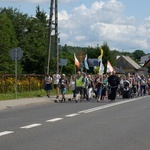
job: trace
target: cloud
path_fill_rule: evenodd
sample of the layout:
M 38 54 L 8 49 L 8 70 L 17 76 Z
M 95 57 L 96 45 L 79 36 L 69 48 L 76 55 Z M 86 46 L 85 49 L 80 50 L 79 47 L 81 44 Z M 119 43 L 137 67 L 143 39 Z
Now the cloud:
M 125 16 L 125 9 L 127 9 L 123 3 L 118 0 L 110 0 L 106 1 L 102 0 L 93 1 L 93 3 L 86 5 L 88 0 L 62 0 L 58 0 L 60 6 L 62 4 L 64 9 L 67 7 L 71 9 L 63 10 L 59 10 L 58 16 L 59 24 L 58 22 L 59 31 L 60 45 L 66 45 L 64 44 L 75 46 L 93 46 L 102 45 L 106 41 L 111 49 L 116 48 L 117 50 L 121 50 L 128 51 L 138 49 L 144 50 L 148 52 L 150 45 L 150 16 L 143 18 L 143 22 L 138 22 L 136 16 Z M 23 0 L 20 2 L 26 2 L 30 3 L 39 4 L 45 3 L 49 7 L 50 0 Z M 10 2 L 19 3 L 21 0 L 0 0 L 0 2 Z
M 143 19 L 150 21 L 150 16 L 149 16 Z
M 58 0 L 58 2 L 64 3 L 68 3 L 77 2 L 79 0 Z
M 63 20 L 68 20 L 69 18 L 69 16 L 65 10 L 62 10 L 60 13 L 58 12 L 59 19 L 60 21 Z
M 31 0 L 33 1 L 29 0 L 21 0 L 21 2 L 33 3 L 37 4 L 42 3 L 49 3 L 49 0 Z M 0 2 L 7 2 L 14 3 L 12 2 L 16 3 L 20 3 L 20 0 L 0 0 Z
M 138 24 L 136 18 L 133 16 L 125 16 L 124 13 L 125 6 L 120 2 L 115 0 L 111 0 L 106 2 L 100 1 L 93 2 L 93 4 L 88 8 L 83 4 L 79 5 L 79 6 L 74 8 L 71 13 L 66 13 L 68 12 L 64 11 L 59 12 L 59 26 L 61 43 L 62 45 L 67 44 L 67 45 L 72 44 L 72 46 L 87 46 L 91 45 L 93 46 L 97 46 L 97 44 L 101 45 L 104 43 L 102 42 L 107 42 L 109 46 L 114 47 L 115 47 L 119 50 L 123 49 L 128 51 L 135 48 L 136 49 L 149 49 L 150 45 L 149 39 L 150 27 L 150 23 L 146 23 L 142 25 Z
M 31 0 L 33 1 L 29 0 L 21 0 L 21 2 L 35 3 L 35 4 L 39 3 L 37 4 L 42 3 L 50 3 L 50 0 Z M 58 0 L 58 2 L 63 3 L 72 3 L 77 1 L 79 0 Z M 20 3 L 20 0 L 0 0 L 0 2 L 15 2 L 16 4 L 16 2 Z

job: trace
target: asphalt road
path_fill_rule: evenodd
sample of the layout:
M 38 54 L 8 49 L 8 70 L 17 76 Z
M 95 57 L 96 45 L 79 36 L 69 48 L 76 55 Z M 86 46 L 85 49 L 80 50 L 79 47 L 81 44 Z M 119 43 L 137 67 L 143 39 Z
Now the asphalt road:
M 115 102 L 110 103 L 107 101 L 98 103 L 94 100 L 88 102 L 76 103 L 72 102 L 62 103 L 46 103 L 34 104 L 27 106 L 17 107 L 13 109 L 7 109 L 0 111 L 0 150 L 150 150 L 150 106 L 150 97 L 144 95 L 144 97 L 133 99 L 119 99 Z

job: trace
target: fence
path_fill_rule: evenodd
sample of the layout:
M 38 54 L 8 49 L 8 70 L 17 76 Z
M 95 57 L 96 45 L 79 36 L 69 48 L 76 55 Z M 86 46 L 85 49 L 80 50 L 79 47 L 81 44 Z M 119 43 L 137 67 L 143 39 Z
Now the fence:
M 21 74 L 17 76 L 17 91 L 19 92 L 34 91 L 38 90 L 43 89 L 44 85 L 44 75 L 27 74 Z M 11 74 L 0 74 L 0 93 L 10 93 L 15 92 L 15 75 Z

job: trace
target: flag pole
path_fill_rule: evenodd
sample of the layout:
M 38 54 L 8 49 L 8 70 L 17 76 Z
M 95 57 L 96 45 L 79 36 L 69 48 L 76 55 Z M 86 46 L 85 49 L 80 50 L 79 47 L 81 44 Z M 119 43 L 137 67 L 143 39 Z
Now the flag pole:
M 103 73 L 102 73 L 102 83 L 103 83 Z M 102 62 L 101 62 L 102 63 Z M 102 65 L 102 64 L 101 64 Z
M 75 67 L 75 76 L 76 74 L 76 65 L 74 65 Z

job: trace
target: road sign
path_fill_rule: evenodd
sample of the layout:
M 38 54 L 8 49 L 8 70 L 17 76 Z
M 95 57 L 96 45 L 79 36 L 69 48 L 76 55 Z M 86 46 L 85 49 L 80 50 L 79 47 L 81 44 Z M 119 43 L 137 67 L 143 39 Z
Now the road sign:
M 60 59 L 59 67 L 60 66 L 66 66 L 67 64 L 67 59 Z
M 23 53 L 20 47 L 16 47 L 18 48 L 13 48 L 10 53 L 10 58 L 11 56 L 12 60 L 20 60 L 22 58 L 23 54 Z

